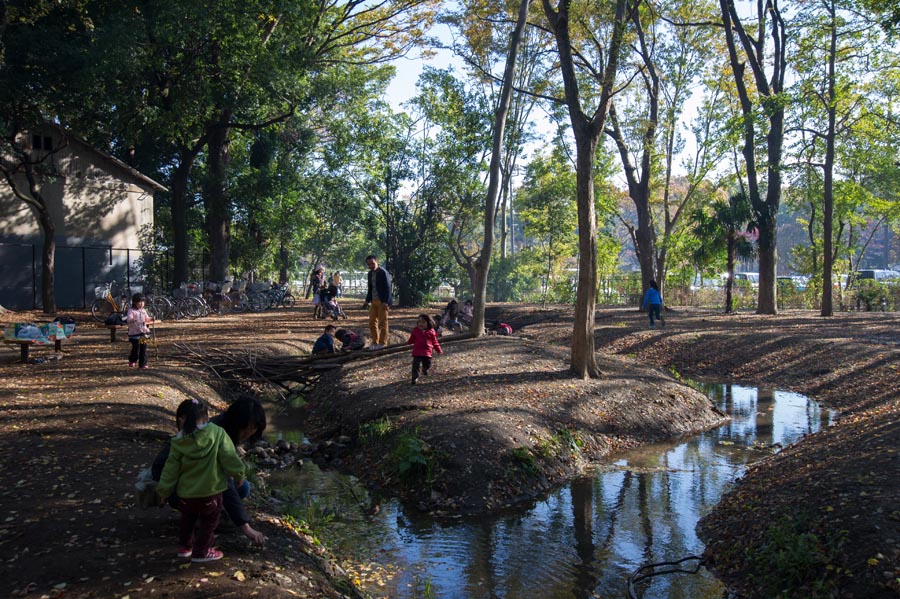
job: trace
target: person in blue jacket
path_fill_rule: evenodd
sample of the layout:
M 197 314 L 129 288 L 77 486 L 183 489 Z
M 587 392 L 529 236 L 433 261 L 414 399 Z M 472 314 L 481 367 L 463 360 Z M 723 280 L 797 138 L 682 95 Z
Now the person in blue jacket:
M 332 354 L 336 353 L 335 343 L 334 342 L 336 331 L 336 327 L 333 325 L 327 325 L 324 330 L 324 333 L 316 341 L 312 350 L 312 355 L 328 354 Z
M 647 308 L 649 316 L 650 328 L 654 328 L 655 324 L 654 317 L 662 322 L 661 318 L 662 300 L 658 285 L 654 280 L 651 280 L 642 303 L 642 309 Z

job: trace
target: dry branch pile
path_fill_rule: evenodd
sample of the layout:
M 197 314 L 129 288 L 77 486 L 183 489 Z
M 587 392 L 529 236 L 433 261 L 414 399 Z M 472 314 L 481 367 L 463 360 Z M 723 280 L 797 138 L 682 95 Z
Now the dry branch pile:
M 393 345 L 381 349 L 312 356 L 262 356 L 252 349 L 240 350 L 227 350 L 211 347 L 194 347 L 176 342 L 175 346 L 180 352 L 179 357 L 186 361 L 203 367 L 211 371 L 219 381 L 228 385 L 262 385 L 274 389 L 283 400 L 290 395 L 305 392 L 315 385 L 322 372 L 342 367 L 345 363 L 366 360 L 395 353 L 409 351 L 409 345 Z M 442 345 L 474 338 L 473 334 L 466 333 L 441 338 Z

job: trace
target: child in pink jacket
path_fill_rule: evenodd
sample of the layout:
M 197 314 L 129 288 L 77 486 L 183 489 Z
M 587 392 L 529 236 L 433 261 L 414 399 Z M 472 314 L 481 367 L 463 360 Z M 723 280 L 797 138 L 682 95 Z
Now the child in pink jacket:
M 407 343 L 413 345 L 412 353 L 413 357 L 411 384 L 416 384 L 421 366 L 422 376 L 427 376 L 432 363 L 433 350 L 442 355 L 442 349 L 439 344 L 435 328 L 435 323 L 431 316 L 421 313 L 418 318 L 417 325 L 412 331 Z

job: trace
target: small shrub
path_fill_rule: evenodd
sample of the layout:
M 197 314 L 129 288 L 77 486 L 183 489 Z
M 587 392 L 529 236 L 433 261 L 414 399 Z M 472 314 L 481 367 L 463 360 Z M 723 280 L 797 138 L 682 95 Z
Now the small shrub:
M 314 499 L 309 499 L 304 503 L 297 503 L 289 504 L 285 509 L 285 514 L 298 529 L 307 533 L 316 538 L 321 537 L 324 530 L 334 519 L 336 511 L 333 506 L 326 507 L 318 501 Z
M 538 473 L 538 470 L 533 453 L 529 448 L 523 447 L 517 447 L 512 452 L 512 457 L 516 466 L 522 470 L 528 475 L 534 475 Z
M 393 424 L 388 416 L 384 415 L 381 419 L 364 423 L 359 426 L 359 437 L 364 443 L 371 444 L 382 441 L 393 431 Z
M 392 467 L 401 480 L 408 484 L 415 484 L 431 481 L 433 470 L 433 463 L 431 450 L 427 443 L 418 436 L 418 430 L 412 433 L 403 433 L 397 436 L 396 443 L 389 456 L 389 461 Z
M 559 439 L 555 436 L 545 439 L 541 439 L 537 444 L 535 448 L 538 455 L 539 455 L 545 459 L 548 459 L 555 456 L 559 449 Z
M 782 599 L 811 599 L 832 597 L 837 589 L 840 577 L 847 572 L 839 563 L 847 531 L 814 529 L 807 513 L 794 517 L 784 516 L 769 528 L 766 541 L 752 561 L 752 577 L 764 596 Z
M 569 429 L 560 429 L 556 432 L 561 445 L 569 448 L 574 453 L 578 452 L 584 445 L 584 443 L 577 432 Z

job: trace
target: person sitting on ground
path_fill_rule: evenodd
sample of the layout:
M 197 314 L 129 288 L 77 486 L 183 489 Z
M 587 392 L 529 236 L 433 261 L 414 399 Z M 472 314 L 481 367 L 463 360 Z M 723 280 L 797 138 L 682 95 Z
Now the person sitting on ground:
M 467 299 L 464 304 L 460 309 L 459 313 L 459 317 L 462 324 L 468 327 L 471 326 L 472 321 L 474 312 L 474 308 L 473 303 L 471 299 Z
M 316 341 L 313 347 L 312 355 L 319 355 L 336 353 L 334 342 L 336 331 L 336 327 L 333 325 L 327 325 L 324 330 L 324 333 Z
M 250 445 L 261 439 L 267 425 L 265 410 L 259 400 L 251 395 L 244 394 L 236 398 L 223 413 L 210 419 L 211 422 L 223 428 L 235 447 L 245 444 Z M 244 507 L 243 500 L 249 496 L 251 487 L 246 479 L 239 487 L 233 478 L 229 478 L 227 487 L 222 495 L 222 506 L 231 521 L 253 544 L 262 546 L 267 538 L 260 532 L 251 527 L 249 517 Z M 156 456 L 151 467 L 151 476 L 154 481 L 159 481 L 164 467 L 169 455 L 171 446 L 167 443 L 166 447 Z M 187 407 L 183 401 L 176 412 L 176 425 L 179 430 L 183 428 Z M 168 504 L 177 510 L 180 503 L 177 493 L 169 496 Z
M 451 299 L 445 307 L 439 322 L 441 328 L 448 328 L 455 331 L 459 323 L 459 305 L 457 299 Z
M 342 344 L 342 351 L 355 351 L 363 348 L 365 344 L 364 340 L 357 334 L 347 329 L 338 329 L 335 334 L 335 336 Z
M 491 326 L 489 330 L 497 335 L 504 336 L 508 336 L 512 334 L 512 328 L 509 324 L 498 321 L 495 321 Z

